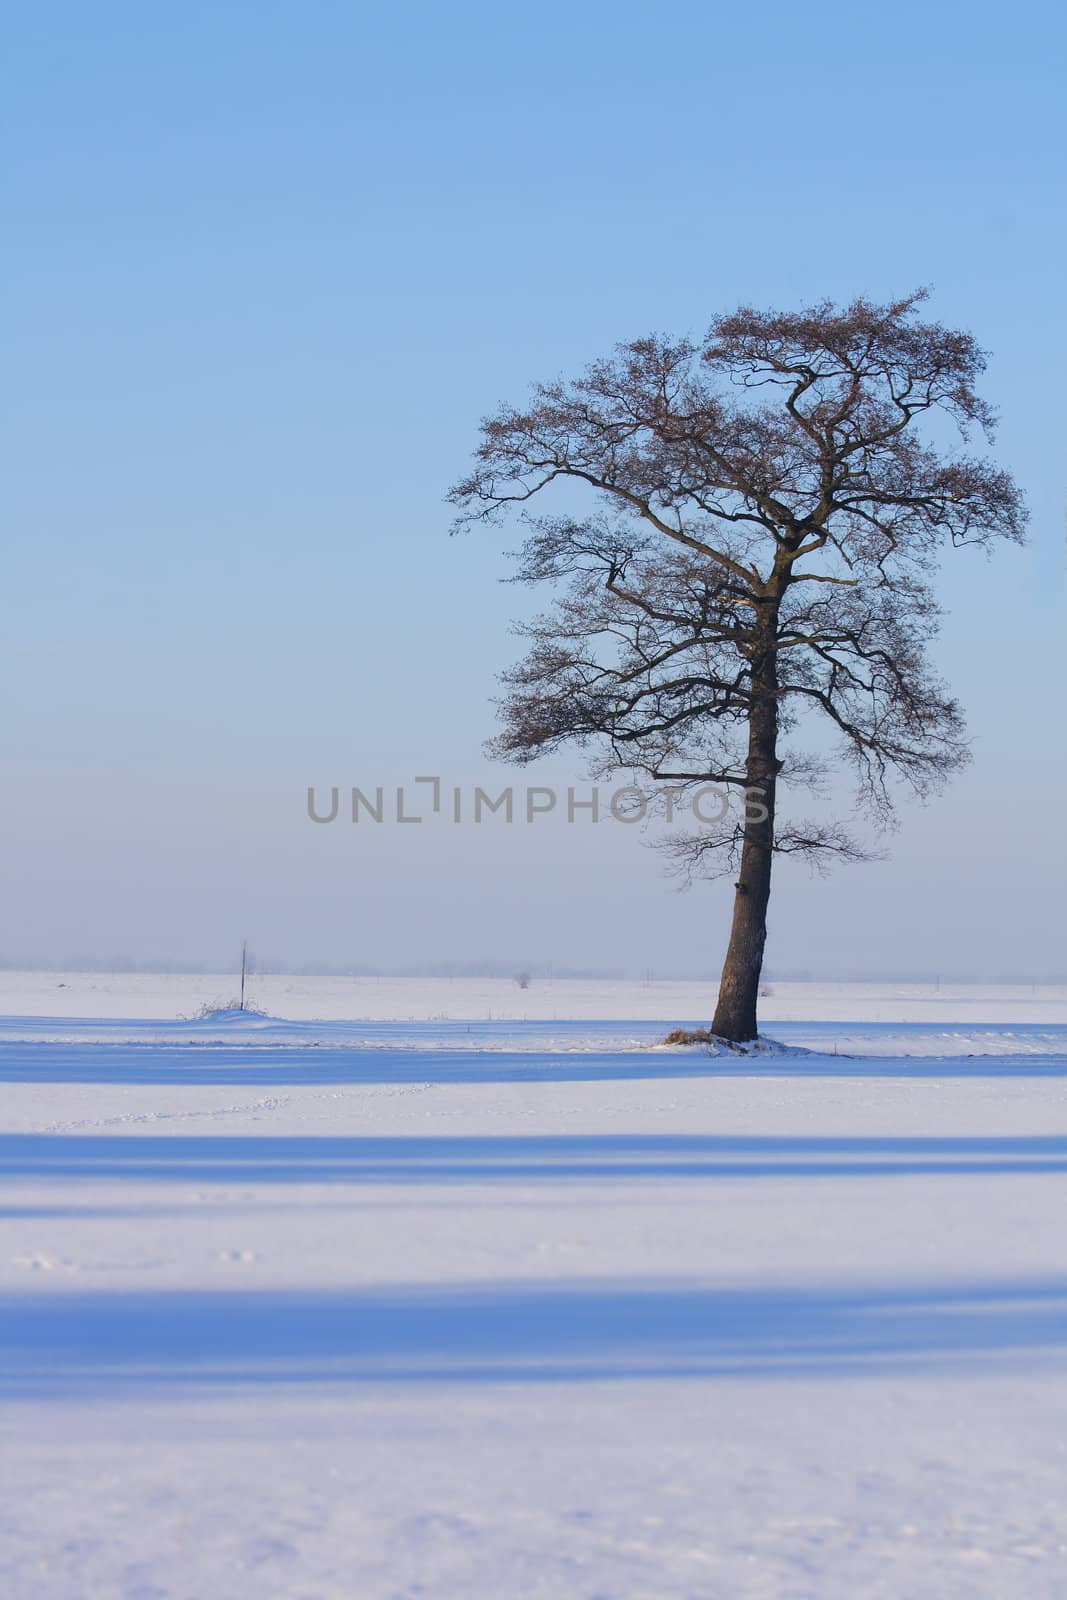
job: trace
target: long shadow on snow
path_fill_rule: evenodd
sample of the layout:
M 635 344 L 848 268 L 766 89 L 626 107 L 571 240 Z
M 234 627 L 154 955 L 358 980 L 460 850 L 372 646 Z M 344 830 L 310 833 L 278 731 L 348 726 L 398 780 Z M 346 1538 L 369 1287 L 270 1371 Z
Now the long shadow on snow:
M 861 1376 L 895 1371 L 943 1374 L 1056 1361 L 1067 1355 L 1067 1281 L 973 1282 L 948 1288 L 904 1285 L 848 1291 L 787 1285 L 770 1289 L 700 1287 L 656 1280 L 639 1283 L 511 1283 L 470 1286 L 413 1285 L 390 1289 L 340 1292 L 179 1292 L 22 1296 L 10 1301 L 0 1328 L 0 1392 L 9 1398 L 86 1397 L 194 1384 L 223 1386 L 445 1380 L 464 1382 L 707 1377 Z
M 1067 1136 L 971 1137 L 796 1137 L 705 1135 L 471 1136 L 365 1137 L 11 1134 L 0 1136 L 0 1178 L 35 1183 L 63 1180 L 239 1185 L 302 1184 L 482 1184 L 558 1182 L 871 1177 L 930 1175 L 1038 1175 L 1067 1173 Z
M 429 1084 L 516 1084 L 740 1077 L 936 1078 L 1067 1077 L 1067 1053 L 927 1057 L 847 1057 L 813 1053 L 795 1056 L 715 1057 L 654 1051 L 587 1052 L 561 1053 L 494 1050 L 244 1046 L 68 1044 L 35 1042 L 0 1043 L 0 1083 L 69 1083 L 159 1086 L 213 1086 L 282 1088 L 287 1086 Z

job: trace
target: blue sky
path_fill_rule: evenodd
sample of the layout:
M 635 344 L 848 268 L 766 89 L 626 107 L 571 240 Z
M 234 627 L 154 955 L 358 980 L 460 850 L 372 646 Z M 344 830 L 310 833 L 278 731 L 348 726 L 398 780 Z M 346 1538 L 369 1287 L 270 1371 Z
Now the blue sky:
M 276 960 L 392 965 L 481 956 L 696 973 L 717 968 L 730 904 L 722 885 L 677 897 L 635 839 L 549 828 L 501 837 L 314 829 L 303 816 L 305 786 L 480 772 L 496 672 L 516 654 L 507 626 L 522 597 L 497 583 L 507 564 L 492 534 L 449 539 L 445 488 L 464 468 L 482 412 L 652 328 L 698 334 L 715 309 L 934 289 L 933 313 L 973 330 L 993 354 L 985 390 L 1003 414 L 997 454 L 1023 482 L 1033 509 L 1033 546 L 984 558 L 960 552 L 946 565 L 943 666 L 969 711 L 977 761 L 941 803 L 905 815 L 889 862 L 817 883 L 784 873 L 773 909 L 770 966 L 785 970 L 1062 976 L 1064 565 L 1064 23 L 1057 7 L 675 6 L 664 18 L 630 4 L 373 8 L 338 4 L 15 4 L 4 17 L 5 535 L 0 691 L 6 777 L 0 957 L 222 961 L 246 931 Z

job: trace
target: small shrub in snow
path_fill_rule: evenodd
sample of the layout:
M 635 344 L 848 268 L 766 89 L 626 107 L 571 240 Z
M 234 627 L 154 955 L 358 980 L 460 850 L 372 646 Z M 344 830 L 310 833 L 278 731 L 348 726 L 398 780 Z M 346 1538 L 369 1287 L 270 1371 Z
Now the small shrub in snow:
M 180 1021 L 196 1021 L 216 1019 L 234 1014 L 254 1018 L 264 1018 L 269 1014 L 246 1004 L 243 1008 L 239 999 L 235 997 L 228 1002 L 216 1001 L 202 1003 L 194 1012 L 180 1017 Z

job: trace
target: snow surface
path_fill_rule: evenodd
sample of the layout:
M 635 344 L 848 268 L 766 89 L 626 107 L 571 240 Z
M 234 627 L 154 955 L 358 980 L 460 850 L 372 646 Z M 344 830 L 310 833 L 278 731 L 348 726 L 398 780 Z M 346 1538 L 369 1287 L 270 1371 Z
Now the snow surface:
M 773 986 L 768 1032 L 794 1050 L 752 1061 L 656 1047 L 666 1024 L 699 1021 L 706 994 L 692 985 L 530 985 L 453 982 L 448 1008 L 427 980 L 394 980 L 390 998 L 349 980 L 256 979 L 252 1000 L 282 1016 L 178 1018 L 228 994 L 232 980 L 2 974 L 1 1289 L 0 1593 L 7 1600 L 526 1600 L 829 1600 L 1060 1599 L 1067 1591 L 1067 1008 L 1061 991 Z
M 711 982 L 664 980 L 532 979 L 525 991 L 511 978 L 310 977 L 254 974 L 248 981 L 247 1002 L 270 1015 L 297 1021 L 492 1021 L 496 1020 L 708 1022 L 715 991 Z M 771 982 L 759 1008 L 764 1021 L 948 1022 L 966 1024 L 1067 1023 L 1067 985 L 1025 984 L 804 983 Z M 235 1002 L 240 980 L 232 974 L 81 973 L 0 971 L 0 1016 L 150 1020 L 190 1018 L 203 1008 L 222 1009 Z

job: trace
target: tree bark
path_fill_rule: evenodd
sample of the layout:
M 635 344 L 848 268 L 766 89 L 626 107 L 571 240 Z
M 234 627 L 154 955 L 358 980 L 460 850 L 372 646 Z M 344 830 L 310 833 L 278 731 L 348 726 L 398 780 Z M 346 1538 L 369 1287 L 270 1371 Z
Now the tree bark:
M 736 882 L 731 930 L 720 982 L 718 1000 L 712 1027 L 713 1034 L 733 1042 L 746 1043 L 757 1038 L 757 1005 L 766 934 L 773 854 L 776 779 L 780 764 L 777 757 L 778 706 L 777 689 L 777 629 L 780 595 L 762 607 L 752 662 L 752 691 L 746 771 L 748 789 L 739 876 Z

